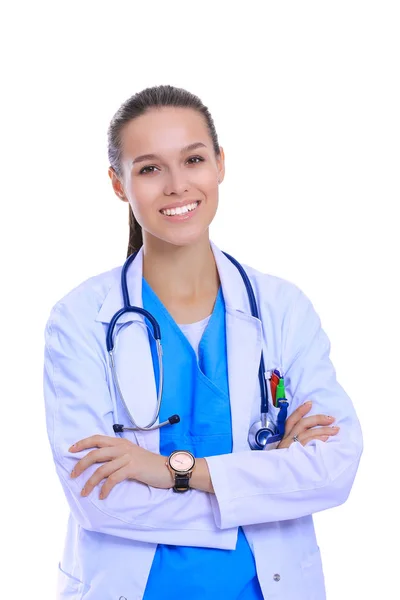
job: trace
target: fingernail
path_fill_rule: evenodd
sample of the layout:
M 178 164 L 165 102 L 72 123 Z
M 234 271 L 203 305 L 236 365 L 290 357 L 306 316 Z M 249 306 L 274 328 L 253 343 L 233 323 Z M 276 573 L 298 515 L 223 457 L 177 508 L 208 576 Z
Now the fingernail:
M 86 494 L 86 490 L 84 487 L 81 492 L 81 496 L 85 496 Z
M 334 417 L 332 416 L 327 416 L 327 419 L 332 420 L 334 420 Z
M 75 472 L 73 469 L 70 475 L 72 479 L 73 478 L 74 478 L 76 473 Z
M 304 406 L 308 406 L 312 405 L 312 401 L 308 401 L 304 403 Z
M 340 427 L 336 426 L 335 426 L 330 427 L 334 430 L 338 430 L 336 431 L 340 430 Z

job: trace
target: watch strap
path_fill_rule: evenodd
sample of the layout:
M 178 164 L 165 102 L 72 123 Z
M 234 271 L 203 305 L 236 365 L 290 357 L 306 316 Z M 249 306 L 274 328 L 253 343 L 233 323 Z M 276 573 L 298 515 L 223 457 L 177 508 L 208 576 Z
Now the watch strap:
M 188 491 L 190 488 L 189 483 L 191 475 L 191 473 L 189 474 L 181 474 L 175 473 L 175 484 L 173 488 L 174 492 L 181 493 Z

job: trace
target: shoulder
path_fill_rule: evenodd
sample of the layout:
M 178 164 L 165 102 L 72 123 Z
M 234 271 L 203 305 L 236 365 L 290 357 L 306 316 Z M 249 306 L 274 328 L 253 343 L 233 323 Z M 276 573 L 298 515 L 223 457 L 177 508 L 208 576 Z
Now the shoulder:
M 86 279 L 62 297 L 52 306 L 46 327 L 48 328 L 58 321 L 64 319 L 89 322 L 94 321 L 112 287 L 119 281 L 121 273 L 122 266 L 119 266 Z
M 321 320 L 311 300 L 298 285 L 286 279 L 259 271 L 247 265 L 243 265 L 251 281 L 258 303 L 261 319 L 269 331 L 274 331 L 277 336 L 281 336 L 287 348 L 298 348 L 308 339 L 319 337 L 320 342 L 323 347 L 329 349 L 329 341 L 321 326 Z
M 258 303 L 261 314 L 263 320 L 269 320 L 274 321 L 277 327 L 279 323 L 282 330 L 287 329 L 301 330 L 304 328 L 313 328 L 318 329 L 321 325 L 321 321 L 313 303 L 304 291 L 295 283 L 287 279 L 259 271 L 250 266 L 243 265 L 251 281 Z
M 250 280 L 260 303 L 270 307 L 279 307 L 288 309 L 295 304 L 300 301 L 304 294 L 297 284 L 284 278 L 267 273 L 262 272 L 248 265 L 244 264 L 243 266 Z

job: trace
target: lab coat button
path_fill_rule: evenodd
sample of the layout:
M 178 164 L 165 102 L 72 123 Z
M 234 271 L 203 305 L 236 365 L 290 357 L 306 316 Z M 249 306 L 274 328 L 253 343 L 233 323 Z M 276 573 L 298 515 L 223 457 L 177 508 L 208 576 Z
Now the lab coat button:
M 279 582 L 281 578 L 279 574 L 274 574 L 273 579 L 275 580 L 273 581 Z

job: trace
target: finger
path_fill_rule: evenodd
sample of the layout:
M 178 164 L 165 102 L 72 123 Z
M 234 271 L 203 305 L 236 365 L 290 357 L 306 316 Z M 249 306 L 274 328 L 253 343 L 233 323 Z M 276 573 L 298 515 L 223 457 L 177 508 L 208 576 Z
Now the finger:
M 89 495 L 96 485 L 97 485 L 104 479 L 109 477 L 113 477 L 113 474 L 127 464 L 129 458 L 125 455 L 117 458 L 103 465 L 97 469 L 93 475 L 89 478 L 81 492 L 81 496 L 85 496 Z
M 293 435 L 288 436 L 284 437 L 276 449 L 281 449 L 290 447 L 295 441 L 300 442 L 303 446 L 313 439 L 322 439 L 322 441 L 327 441 L 328 438 L 333 436 L 337 434 L 341 427 L 319 427 L 312 430 L 308 430 L 304 432 L 296 434 L 293 430 Z M 296 440 L 292 438 L 296 436 Z
M 71 473 L 71 477 L 74 478 L 78 476 L 90 466 L 95 463 L 108 461 L 120 456 L 121 453 L 119 448 L 115 447 L 105 447 L 97 450 L 93 450 L 87 454 L 81 459 L 77 462 L 73 469 Z
M 304 445 L 313 439 L 329 436 L 327 437 L 331 437 L 337 434 L 340 429 L 339 427 L 321 427 L 315 429 L 311 431 L 304 432 L 303 434 L 298 435 L 298 441 Z
M 127 465 L 118 470 L 108 477 L 106 481 L 102 487 L 99 496 L 100 499 L 103 499 L 107 497 L 116 484 L 128 479 L 129 479 L 129 466 Z
M 304 416 L 310 410 L 312 406 L 312 402 L 308 401 L 300 406 L 287 418 L 285 426 L 285 435 L 289 434 L 293 428 Z
M 326 436 L 317 436 L 312 439 L 318 440 L 319 439 L 323 442 L 325 442 L 333 436 L 324 435 Z M 313 440 L 308 440 L 308 442 L 304 443 L 303 442 L 303 446 L 307 445 L 309 442 Z
M 314 427 L 321 426 L 326 426 L 330 425 L 334 422 L 335 418 L 327 415 L 317 414 L 319 415 L 313 415 L 309 417 L 305 417 L 298 421 L 292 430 L 288 435 L 294 435 L 294 430 L 298 434 L 307 430 Z
M 120 438 L 109 436 L 99 435 L 95 435 L 83 439 L 77 442 L 70 447 L 68 451 L 71 452 L 77 452 L 86 449 L 96 447 L 103 447 L 117 444 Z

